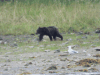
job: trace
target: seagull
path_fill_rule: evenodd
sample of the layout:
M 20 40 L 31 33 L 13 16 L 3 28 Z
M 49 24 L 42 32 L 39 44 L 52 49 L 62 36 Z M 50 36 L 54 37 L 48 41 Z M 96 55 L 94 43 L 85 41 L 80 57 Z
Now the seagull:
M 76 51 L 72 49 L 71 50 L 71 46 L 68 46 L 68 50 L 69 54 L 74 54 L 79 52 L 77 51 Z

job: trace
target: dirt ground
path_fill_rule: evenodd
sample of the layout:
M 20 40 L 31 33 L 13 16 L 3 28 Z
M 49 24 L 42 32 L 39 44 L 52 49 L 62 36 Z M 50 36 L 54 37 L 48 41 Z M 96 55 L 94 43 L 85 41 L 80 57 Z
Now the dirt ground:
M 12 44 L 12 42 L 14 43 L 15 40 L 17 40 L 10 37 L 14 37 L 14 38 L 17 36 L 11 36 L 11 35 L 9 36 L 0 36 L 1 37 L 3 42 L 1 44 L 3 43 L 6 44 L 6 41 L 9 42 L 9 46 L 4 46 L 0 45 L 0 49 L 9 50 L 9 51 L 6 52 L 2 54 L 2 52 L 0 52 L 0 75 L 15 75 L 32 74 L 58 74 L 75 73 L 81 73 L 79 72 L 89 73 L 94 72 L 99 73 L 100 71 L 100 63 L 93 63 L 89 65 L 85 66 L 80 66 L 76 63 L 79 61 L 85 59 L 95 59 L 100 60 L 100 57 L 97 57 L 94 55 L 99 54 L 100 54 L 100 51 L 95 50 L 98 49 L 100 49 L 100 46 L 87 49 L 79 48 L 77 47 L 73 48 L 79 52 L 80 53 L 70 55 L 67 51 L 57 50 L 53 51 L 45 50 L 41 52 L 32 52 L 16 54 L 15 55 L 11 53 L 9 49 L 13 49 L 14 51 L 15 53 L 15 51 L 20 52 L 21 50 L 21 48 L 16 46 L 18 45 L 17 44 Z M 32 41 L 33 41 L 32 38 L 33 40 L 33 35 L 27 35 L 29 36 L 22 35 L 20 36 L 18 36 L 16 37 L 20 40 L 24 42 L 27 41 L 27 38 L 31 40 Z M 25 39 L 23 39 L 18 37 L 22 37 Z M 6 39 L 10 39 L 10 41 L 8 40 Z M 15 46 L 14 48 L 11 46 Z M 31 47 L 33 47 L 32 45 Z

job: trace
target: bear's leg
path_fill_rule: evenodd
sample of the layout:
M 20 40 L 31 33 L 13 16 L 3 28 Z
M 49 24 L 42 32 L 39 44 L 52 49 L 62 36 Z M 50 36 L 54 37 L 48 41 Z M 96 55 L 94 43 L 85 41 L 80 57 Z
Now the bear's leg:
M 50 39 L 51 42 L 52 40 L 52 36 L 50 35 L 48 35 Z
M 41 34 L 40 33 L 39 40 L 40 41 L 43 39 L 43 35 Z
M 53 39 L 56 40 L 56 36 L 53 36 Z
M 63 39 L 62 35 L 58 34 L 57 33 L 57 37 L 61 38 L 62 41 Z

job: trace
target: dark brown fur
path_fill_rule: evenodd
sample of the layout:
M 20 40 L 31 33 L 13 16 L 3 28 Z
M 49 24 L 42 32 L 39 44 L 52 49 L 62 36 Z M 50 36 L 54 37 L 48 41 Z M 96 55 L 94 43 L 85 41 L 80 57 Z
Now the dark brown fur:
M 61 34 L 59 32 L 57 28 L 53 26 L 48 26 L 50 27 L 39 27 L 37 30 L 36 34 L 40 34 L 39 39 L 40 42 L 42 40 L 44 35 L 48 35 L 51 41 L 52 41 L 52 37 L 53 35 L 53 39 L 56 40 L 56 37 L 62 38 L 60 39 L 63 40 L 63 38 Z

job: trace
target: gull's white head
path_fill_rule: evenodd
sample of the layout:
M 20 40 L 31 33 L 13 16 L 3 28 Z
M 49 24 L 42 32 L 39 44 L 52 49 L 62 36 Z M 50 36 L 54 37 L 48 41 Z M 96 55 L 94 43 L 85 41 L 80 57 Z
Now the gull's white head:
M 68 46 L 68 49 L 71 49 L 71 46 Z

